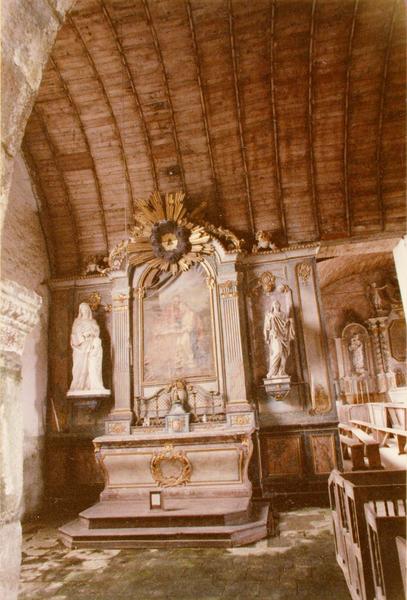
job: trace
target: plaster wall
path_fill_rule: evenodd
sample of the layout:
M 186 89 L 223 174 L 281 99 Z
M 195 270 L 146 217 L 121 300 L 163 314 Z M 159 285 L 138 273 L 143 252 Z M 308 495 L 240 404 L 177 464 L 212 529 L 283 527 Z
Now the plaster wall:
M 24 515 L 35 513 L 40 509 L 43 490 L 42 464 L 43 460 L 45 412 L 46 408 L 47 376 L 48 312 L 49 300 L 47 286 L 43 283 L 49 276 L 48 259 L 43 235 L 38 216 L 36 200 L 33 193 L 29 176 L 21 155 L 17 157 L 10 192 L 10 199 L 6 215 L 2 234 L 1 263 L 1 276 L 14 281 L 38 293 L 43 299 L 39 321 L 27 337 L 22 358 L 22 381 L 20 392 L 22 398 L 24 415 L 24 474 L 22 511 Z

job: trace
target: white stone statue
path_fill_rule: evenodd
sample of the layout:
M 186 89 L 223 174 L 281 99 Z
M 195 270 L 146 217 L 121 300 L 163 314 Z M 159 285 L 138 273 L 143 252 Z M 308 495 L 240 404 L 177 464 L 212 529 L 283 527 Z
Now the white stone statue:
M 366 370 L 365 365 L 364 346 L 359 334 L 354 334 L 351 338 L 348 348 L 351 360 L 352 370 L 358 375 L 364 374 Z
M 105 395 L 111 392 L 103 386 L 102 373 L 102 365 L 103 351 L 100 336 L 100 329 L 95 319 L 93 318 L 91 308 L 86 302 L 82 302 L 79 307 L 78 315 L 73 324 L 71 335 L 71 345 L 73 352 L 72 382 L 69 390 L 68 395 Z
M 287 317 L 281 309 L 279 300 L 274 300 L 271 306 L 271 310 L 266 313 L 264 325 L 264 336 L 269 348 L 269 367 L 267 375 L 267 379 L 283 377 L 288 377 L 285 368 L 287 359 L 290 353 L 290 343 L 295 337 L 293 322 L 291 318 Z

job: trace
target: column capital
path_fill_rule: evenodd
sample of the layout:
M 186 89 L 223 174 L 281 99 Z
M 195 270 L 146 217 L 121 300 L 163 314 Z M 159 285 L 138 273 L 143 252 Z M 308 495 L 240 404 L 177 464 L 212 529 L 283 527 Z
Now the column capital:
M 10 280 L 0 280 L 0 351 L 5 352 L 11 352 L 21 356 L 23 353 L 26 337 L 37 323 L 39 316 L 39 312 L 42 302 L 41 296 L 19 284 Z

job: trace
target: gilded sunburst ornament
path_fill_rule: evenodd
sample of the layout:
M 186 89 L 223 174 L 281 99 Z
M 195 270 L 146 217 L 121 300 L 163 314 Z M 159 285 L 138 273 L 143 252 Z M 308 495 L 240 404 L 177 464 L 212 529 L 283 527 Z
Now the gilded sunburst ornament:
M 187 217 L 187 210 L 184 203 L 185 194 L 181 192 L 167 193 L 163 198 L 159 192 L 155 190 L 148 200 L 138 200 L 135 215 L 137 225 L 127 246 L 127 252 L 129 259 L 129 264 L 135 266 L 148 262 L 154 267 L 161 271 L 169 271 L 173 274 L 187 270 L 194 264 L 202 261 L 204 256 L 211 254 L 213 249 L 210 243 L 210 234 L 206 232 L 204 226 L 192 224 Z
M 202 262 L 205 256 L 213 252 L 211 238 L 215 238 L 224 243 L 227 251 L 242 252 L 244 241 L 225 228 L 206 222 L 199 224 L 193 222 L 202 210 L 201 205 L 189 215 L 185 204 L 185 196 L 184 192 L 166 193 L 164 197 L 156 190 L 150 196 L 148 200 L 140 199 L 136 201 L 135 220 L 136 225 L 132 229 L 130 238 L 119 243 L 112 250 L 109 256 L 110 270 L 120 269 L 126 256 L 129 265 L 136 266 L 149 262 L 153 272 L 166 271 L 174 275 L 187 270 L 194 264 Z

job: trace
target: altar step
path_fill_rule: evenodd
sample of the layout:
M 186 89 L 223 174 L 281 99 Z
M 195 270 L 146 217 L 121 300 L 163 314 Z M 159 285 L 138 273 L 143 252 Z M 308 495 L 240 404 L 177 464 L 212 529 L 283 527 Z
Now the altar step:
M 134 515 L 134 502 L 128 502 L 127 508 L 122 501 L 120 509 L 127 514 L 107 516 L 102 514 L 106 507 L 99 506 L 106 503 L 100 503 L 83 512 L 78 519 L 64 525 L 59 529 L 61 541 L 70 548 L 86 547 L 91 548 L 156 548 L 169 546 L 186 547 L 202 546 L 221 547 L 239 546 L 255 542 L 267 536 L 269 512 L 269 504 L 256 504 L 251 507 L 250 514 L 245 512 L 211 515 L 183 514 L 186 510 L 174 510 L 171 516 L 163 514 L 167 511 L 147 511 L 142 515 Z M 89 516 L 89 511 L 93 511 L 93 516 Z

